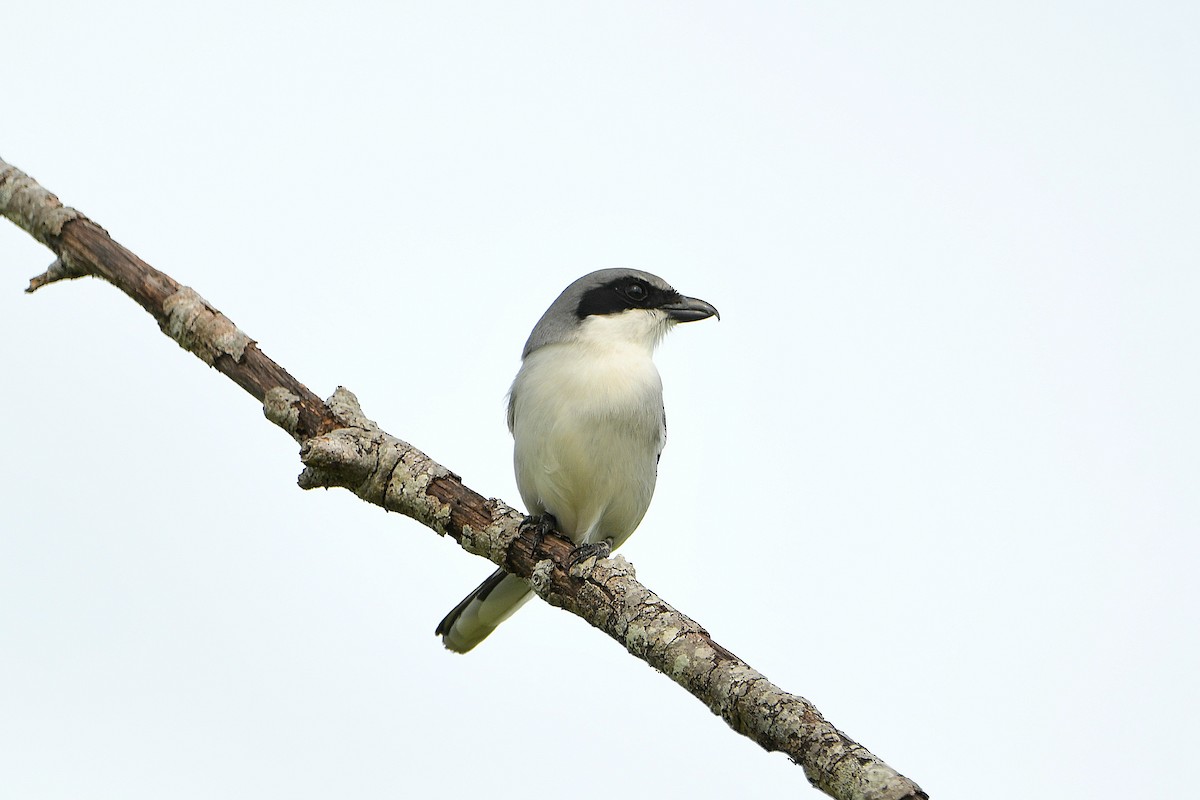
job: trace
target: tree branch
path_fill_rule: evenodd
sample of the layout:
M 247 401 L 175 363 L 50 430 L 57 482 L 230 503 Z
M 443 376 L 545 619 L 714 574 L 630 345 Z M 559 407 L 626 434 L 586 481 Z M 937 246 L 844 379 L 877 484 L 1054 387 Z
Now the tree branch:
M 29 292 L 60 280 L 85 276 L 101 277 L 126 293 L 154 317 L 164 333 L 262 402 L 266 416 L 300 443 L 304 469 L 298 481 L 303 488 L 343 486 L 366 501 L 413 518 L 442 535 L 452 536 L 465 550 L 483 557 L 528 580 L 542 599 L 579 616 L 623 645 L 628 651 L 679 683 L 739 732 L 770 751 L 781 751 L 802 766 L 812 785 L 841 800 L 916 800 L 928 796 L 916 785 L 835 728 L 805 698 L 786 693 L 712 639 L 700 625 L 673 608 L 636 580 L 632 566 L 620 556 L 570 566 L 571 542 L 553 537 L 541 541 L 521 531 L 522 514 L 499 500 L 485 498 L 463 484 L 460 478 L 411 445 L 385 432 L 363 414 L 353 393 L 340 387 L 327 404 L 258 349 L 257 344 L 204 299 L 113 241 L 103 229 L 72 209 L 20 171 L 0 159 L 0 212 L 56 254 L 56 262 L 30 283 Z

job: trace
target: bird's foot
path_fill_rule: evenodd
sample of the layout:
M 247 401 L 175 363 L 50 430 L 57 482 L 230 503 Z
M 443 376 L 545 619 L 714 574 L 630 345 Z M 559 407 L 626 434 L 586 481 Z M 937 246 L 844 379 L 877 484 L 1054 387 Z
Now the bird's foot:
M 611 554 L 612 548 L 611 544 L 607 539 L 600 542 L 581 544 L 573 550 L 568 563 L 569 573 L 575 577 L 580 577 L 589 571 L 598 559 L 606 558 Z
M 553 515 L 549 514 L 532 515 L 525 518 L 521 524 L 521 533 L 528 533 L 533 537 L 534 541 L 532 552 L 535 557 L 541 549 L 545 539 L 551 536 L 562 536 L 557 532 L 558 524 Z

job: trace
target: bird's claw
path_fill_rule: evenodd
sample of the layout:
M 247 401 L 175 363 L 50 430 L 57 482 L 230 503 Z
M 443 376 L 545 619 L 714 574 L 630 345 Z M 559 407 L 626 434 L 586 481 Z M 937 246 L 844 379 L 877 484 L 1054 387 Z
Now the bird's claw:
M 541 549 L 545 539 L 551 536 L 562 536 L 557 532 L 558 524 L 552 514 L 539 515 L 526 517 L 521 524 L 522 532 L 528 532 L 534 539 L 533 547 L 531 552 L 536 556 Z
M 595 543 L 587 543 L 579 545 L 572 551 L 568 564 L 569 571 L 572 576 L 579 577 L 593 566 L 596 560 L 609 557 L 612 549 L 610 543 L 606 541 Z

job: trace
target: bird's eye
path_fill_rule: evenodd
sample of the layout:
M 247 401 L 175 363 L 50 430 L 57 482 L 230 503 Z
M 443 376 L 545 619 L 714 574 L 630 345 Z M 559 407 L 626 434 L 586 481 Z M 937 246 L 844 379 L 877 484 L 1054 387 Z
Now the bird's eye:
M 648 297 L 648 291 L 645 286 L 640 283 L 629 283 L 624 290 L 624 294 L 631 300 L 638 303 L 643 302 Z

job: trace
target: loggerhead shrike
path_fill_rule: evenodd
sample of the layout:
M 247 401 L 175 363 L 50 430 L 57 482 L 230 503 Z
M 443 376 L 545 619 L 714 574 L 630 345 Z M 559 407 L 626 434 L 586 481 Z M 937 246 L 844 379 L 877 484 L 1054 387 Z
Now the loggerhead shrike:
M 718 315 L 717 309 L 703 300 L 682 296 L 658 276 L 632 269 L 607 269 L 588 274 L 569 285 L 540 318 L 524 347 L 521 367 L 509 392 L 508 425 L 515 439 L 514 462 L 517 486 L 530 515 L 552 517 L 556 528 L 578 545 L 591 545 L 605 553 L 621 545 L 638 526 L 648 508 L 655 487 L 658 461 L 667 437 L 661 380 L 652 360 L 653 349 L 672 326 Z M 449 650 L 464 653 L 475 647 L 531 596 L 531 589 L 524 580 L 499 569 L 446 615 L 436 630 Z

